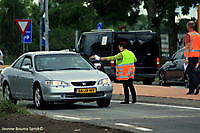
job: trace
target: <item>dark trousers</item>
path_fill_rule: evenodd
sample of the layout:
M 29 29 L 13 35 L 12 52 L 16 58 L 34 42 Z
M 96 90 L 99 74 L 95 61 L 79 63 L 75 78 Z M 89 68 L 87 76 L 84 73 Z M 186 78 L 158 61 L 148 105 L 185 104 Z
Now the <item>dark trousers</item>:
M 189 80 L 189 90 L 190 92 L 194 92 L 195 89 L 197 89 L 199 83 L 198 74 L 195 70 L 195 67 L 198 62 L 198 57 L 191 57 L 187 60 L 189 60 L 188 67 L 187 65 L 186 73 L 188 74 Z
M 136 93 L 135 89 L 133 85 L 133 80 L 131 79 L 127 80 L 124 80 L 123 82 L 124 92 L 125 98 L 125 102 L 129 102 L 129 89 L 130 89 L 132 97 L 132 99 L 135 103 L 136 101 Z

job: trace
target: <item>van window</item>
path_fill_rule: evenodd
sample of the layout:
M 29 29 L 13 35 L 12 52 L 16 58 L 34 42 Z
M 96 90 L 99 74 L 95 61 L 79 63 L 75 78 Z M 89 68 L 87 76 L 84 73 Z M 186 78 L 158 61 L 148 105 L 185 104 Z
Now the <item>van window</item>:
M 155 34 L 149 33 L 138 32 L 138 33 L 133 32 L 131 33 L 118 33 L 116 36 L 116 40 L 122 39 L 126 39 L 129 40 L 130 44 L 128 47 L 129 50 L 133 51 L 136 56 L 138 61 L 137 61 L 136 65 L 147 66 L 152 67 L 156 65 L 156 58 L 159 57 L 159 47 L 157 43 L 156 44 L 156 39 Z M 116 52 L 115 51 L 115 55 L 118 51 L 119 52 L 117 44 L 117 42 L 116 41 L 114 48 Z
M 84 34 L 82 37 L 81 35 L 81 38 L 79 48 L 79 52 L 83 52 L 84 50 L 84 46 L 86 42 L 86 38 Z

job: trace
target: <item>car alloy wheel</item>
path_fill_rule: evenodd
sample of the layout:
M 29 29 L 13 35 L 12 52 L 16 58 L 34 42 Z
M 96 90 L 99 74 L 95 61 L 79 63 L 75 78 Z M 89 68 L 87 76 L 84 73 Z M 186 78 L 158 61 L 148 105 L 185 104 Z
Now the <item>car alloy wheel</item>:
M 162 86 L 166 85 L 166 82 L 165 75 L 164 71 L 162 71 L 159 73 L 160 83 L 159 81 L 160 86 Z
M 45 108 L 44 107 L 45 102 L 44 104 L 44 102 L 40 88 L 41 87 L 36 87 L 36 89 L 34 91 L 34 103 L 36 107 L 36 108 L 41 109 Z
M 7 101 L 11 101 L 11 95 L 10 97 L 11 94 L 10 93 L 9 86 L 7 85 L 4 86 L 4 91 L 3 95 L 5 100 Z
M 3 96 L 6 101 L 10 101 L 15 104 L 17 104 L 17 100 L 12 98 L 12 97 L 9 86 L 7 83 L 5 86 L 4 84 L 3 90 L 4 88 L 3 92 Z
M 39 89 L 38 88 L 35 92 L 35 103 L 38 108 L 40 105 L 41 98 Z

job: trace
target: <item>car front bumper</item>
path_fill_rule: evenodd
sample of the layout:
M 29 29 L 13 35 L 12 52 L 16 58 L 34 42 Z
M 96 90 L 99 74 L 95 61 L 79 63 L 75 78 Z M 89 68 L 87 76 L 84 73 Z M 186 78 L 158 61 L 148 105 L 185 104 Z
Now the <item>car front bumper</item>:
M 84 101 L 94 101 L 100 99 L 111 99 L 112 95 L 113 86 L 111 85 L 107 86 L 104 86 L 94 87 L 97 88 L 97 92 L 96 93 L 92 93 L 78 94 L 75 92 L 75 88 L 71 88 L 73 87 L 67 89 L 63 89 L 63 88 L 58 91 L 58 89 L 52 88 L 47 88 L 49 87 L 43 88 L 43 97 L 44 101 L 51 102 L 60 102 L 67 101 L 71 102 Z M 81 88 L 86 88 L 87 87 L 83 87 Z M 78 87 L 80 88 L 82 87 Z M 88 88 L 90 88 L 89 86 Z

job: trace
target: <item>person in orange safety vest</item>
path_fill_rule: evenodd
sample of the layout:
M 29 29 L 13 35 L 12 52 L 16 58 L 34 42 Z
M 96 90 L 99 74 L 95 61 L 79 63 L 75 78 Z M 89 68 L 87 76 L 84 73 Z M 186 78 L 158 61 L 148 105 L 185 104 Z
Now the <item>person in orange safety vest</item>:
M 185 64 L 189 64 L 188 65 L 186 69 L 186 74 L 188 75 L 189 79 L 189 90 L 187 94 L 188 95 L 195 94 L 196 96 L 199 92 L 199 87 L 198 89 L 199 81 L 198 74 L 195 70 L 195 68 L 199 62 L 200 56 L 200 34 L 194 30 L 195 28 L 195 23 L 193 21 L 189 21 L 186 26 L 188 31 L 190 31 L 186 34 L 185 39 L 185 50 L 184 54 L 185 58 Z M 196 93 L 195 91 L 196 88 Z
M 132 96 L 132 103 L 135 103 L 136 101 L 136 93 L 135 89 L 133 85 L 133 81 L 135 72 L 135 66 L 134 64 L 137 60 L 134 53 L 131 51 L 127 50 L 127 47 L 130 42 L 127 40 L 123 39 L 122 38 L 120 42 L 119 40 L 119 44 L 118 47 L 121 52 L 114 56 L 106 57 L 101 57 L 100 60 L 108 60 L 106 61 L 116 60 L 116 79 L 122 81 L 124 89 L 125 99 L 125 101 L 120 103 L 123 104 L 129 104 L 129 89 L 130 89 Z

